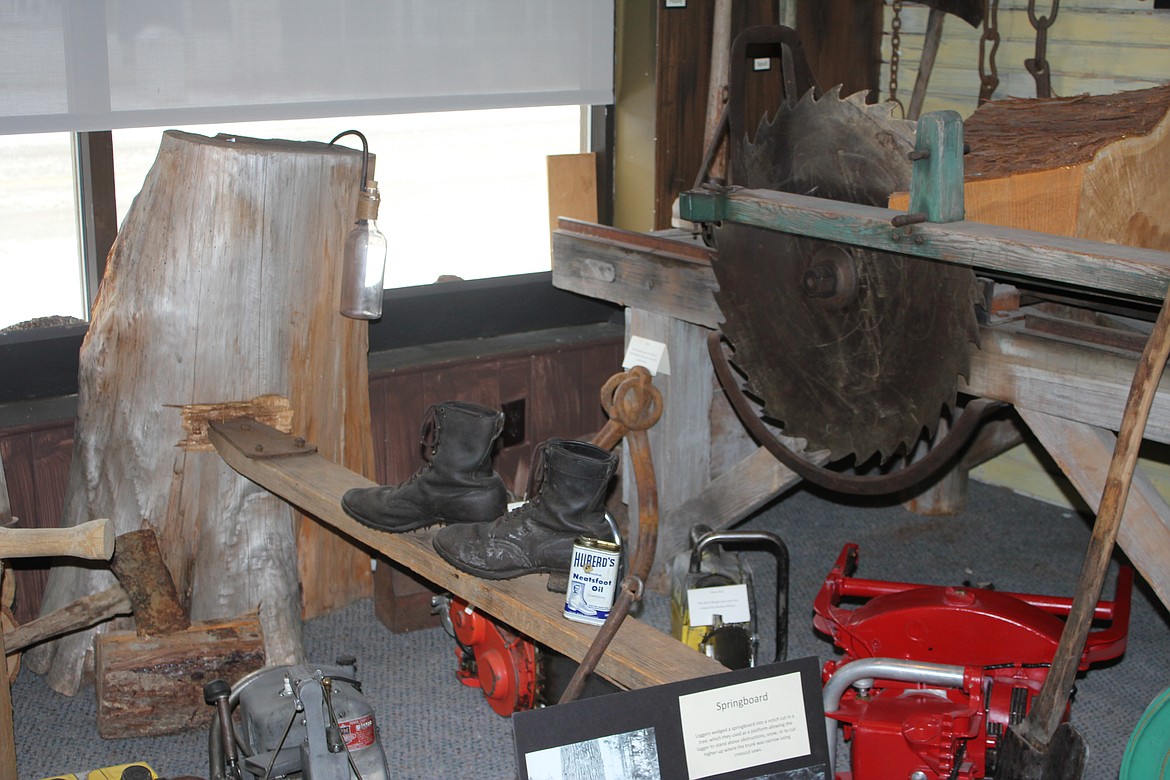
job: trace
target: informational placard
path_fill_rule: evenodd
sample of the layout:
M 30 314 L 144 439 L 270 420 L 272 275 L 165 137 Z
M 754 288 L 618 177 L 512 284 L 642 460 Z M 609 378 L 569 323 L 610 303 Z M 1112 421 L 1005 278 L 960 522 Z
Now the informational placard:
M 807 658 L 603 696 L 512 715 L 518 775 L 521 780 L 564 780 L 583 777 L 626 780 L 825 780 L 829 774 L 818 660 Z
M 805 756 L 810 753 L 809 726 L 805 716 L 799 672 L 782 675 L 682 696 L 679 701 L 683 739 L 690 778 L 705 778 L 743 769 Z
M 669 375 L 670 371 L 667 348 L 664 343 L 638 336 L 632 336 L 626 350 L 623 360 L 622 367 L 628 370 L 637 364 L 646 368 L 653 377 L 659 374 Z
M 693 626 L 714 626 L 714 619 L 717 614 L 723 624 L 746 623 L 751 620 L 750 602 L 745 583 L 733 585 L 688 589 L 687 596 L 689 623 Z

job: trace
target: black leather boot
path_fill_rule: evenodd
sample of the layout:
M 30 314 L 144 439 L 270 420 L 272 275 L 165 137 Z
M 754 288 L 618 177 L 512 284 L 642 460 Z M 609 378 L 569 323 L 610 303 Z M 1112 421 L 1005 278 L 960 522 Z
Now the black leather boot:
M 491 459 L 494 442 L 501 432 L 504 419 L 502 412 L 467 402 L 450 401 L 430 406 L 421 433 L 427 461 L 409 480 L 401 485 L 351 489 L 344 494 L 341 503 L 345 512 L 363 525 L 388 532 L 404 532 L 440 523 L 484 523 L 497 517 L 506 510 L 507 492 L 501 479 L 493 469 Z
M 617 456 L 589 443 L 564 440 L 552 440 L 542 445 L 542 461 L 533 472 L 534 494 L 525 504 L 488 524 L 451 526 L 438 530 L 431 541 L 438 554 L 458 569 L 486 579 L 509 579 L 530 573 L 551 572 L 568 573 L 574 540 L 581 535 L 607 539 L 612 535 L 604 515 L 604 503 L 608 486 L 617 464 Z

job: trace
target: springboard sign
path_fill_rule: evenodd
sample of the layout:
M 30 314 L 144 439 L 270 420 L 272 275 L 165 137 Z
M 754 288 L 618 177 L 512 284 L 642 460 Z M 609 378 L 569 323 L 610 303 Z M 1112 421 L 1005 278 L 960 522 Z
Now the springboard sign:
M 581 778 L 600 780 L 825 780 L 829 772 L 818 660 L 812 657 L 624 692 L 513 714 L 513 728 L 518 775 L 523 780 L 565 780 Z

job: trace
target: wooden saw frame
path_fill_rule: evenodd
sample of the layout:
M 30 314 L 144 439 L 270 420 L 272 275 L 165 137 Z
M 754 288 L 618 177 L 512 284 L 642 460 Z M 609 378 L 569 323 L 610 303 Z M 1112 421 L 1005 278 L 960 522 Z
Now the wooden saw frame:
M 654 443 L 658 467 L 662 516 L 659 561 L 666 561 L 685 546 L 687 530 L 698 521 L 720 528 L 732 525 L 800 480 L 761 448 L 741 443 L 733 454 L 713 446 L 729 423 L 718 415 L 704 344 L 706 334 L 723 320 L 710 292 L 717 287 L 710 264 L 713 252 L 683 236 L 651 236 L 563 221 L 554 237 L 553 280 L 558 287 L 627 306 L 627 332 L 667 343 L 672 375 L 655 379 L 667 400 Z M 1170 253 L 964 221 L 962 120 L 956 112 L 938 112 L 919 120 L 909 213 L 773 191 L 718 188 L 683 193 L 680 203 L 681 216 L 694 222 L 728 221 L 973 267 L 980 275 L 1036 280 L 1071 292 L 1156 304 L 1164 298 L 1170 278 Z M 1021 317 L 1008 317 L 981 327 L 981 348 L 972 355 L 971 375 L 959 388 L 963 393 L 1012 404 L 1093 511 L 1097 509 L 1123 408 L 1142 344 L 1130 351 L 1025 330 Z M 1117 541 L 1163 602 L 1170 605 L 1170 507 L 1139 469 Z M 1170 444 L 1170 383 L 1161 381 L 1144 437 Z

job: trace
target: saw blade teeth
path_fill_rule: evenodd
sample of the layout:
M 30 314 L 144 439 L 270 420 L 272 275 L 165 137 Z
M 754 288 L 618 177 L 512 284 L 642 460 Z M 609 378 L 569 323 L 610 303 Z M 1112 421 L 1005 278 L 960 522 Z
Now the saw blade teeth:
M 823 93 L 821 100 L 834 99 L 838 101 L 842 100 L 841 95 L 840 95 L 843 85 L 837 84 L 832 87 Z
M 869 104 L 867 101 L 870 91 L 868 90 L 862 90 L 846 96 L 846 97 L 842 99 L 863 109 L 868 108 Z
M 811 87 L 805 91 L 795 103 L 790 106 L 790 110 L 796 110 L 817 102 L 816 89 Z

